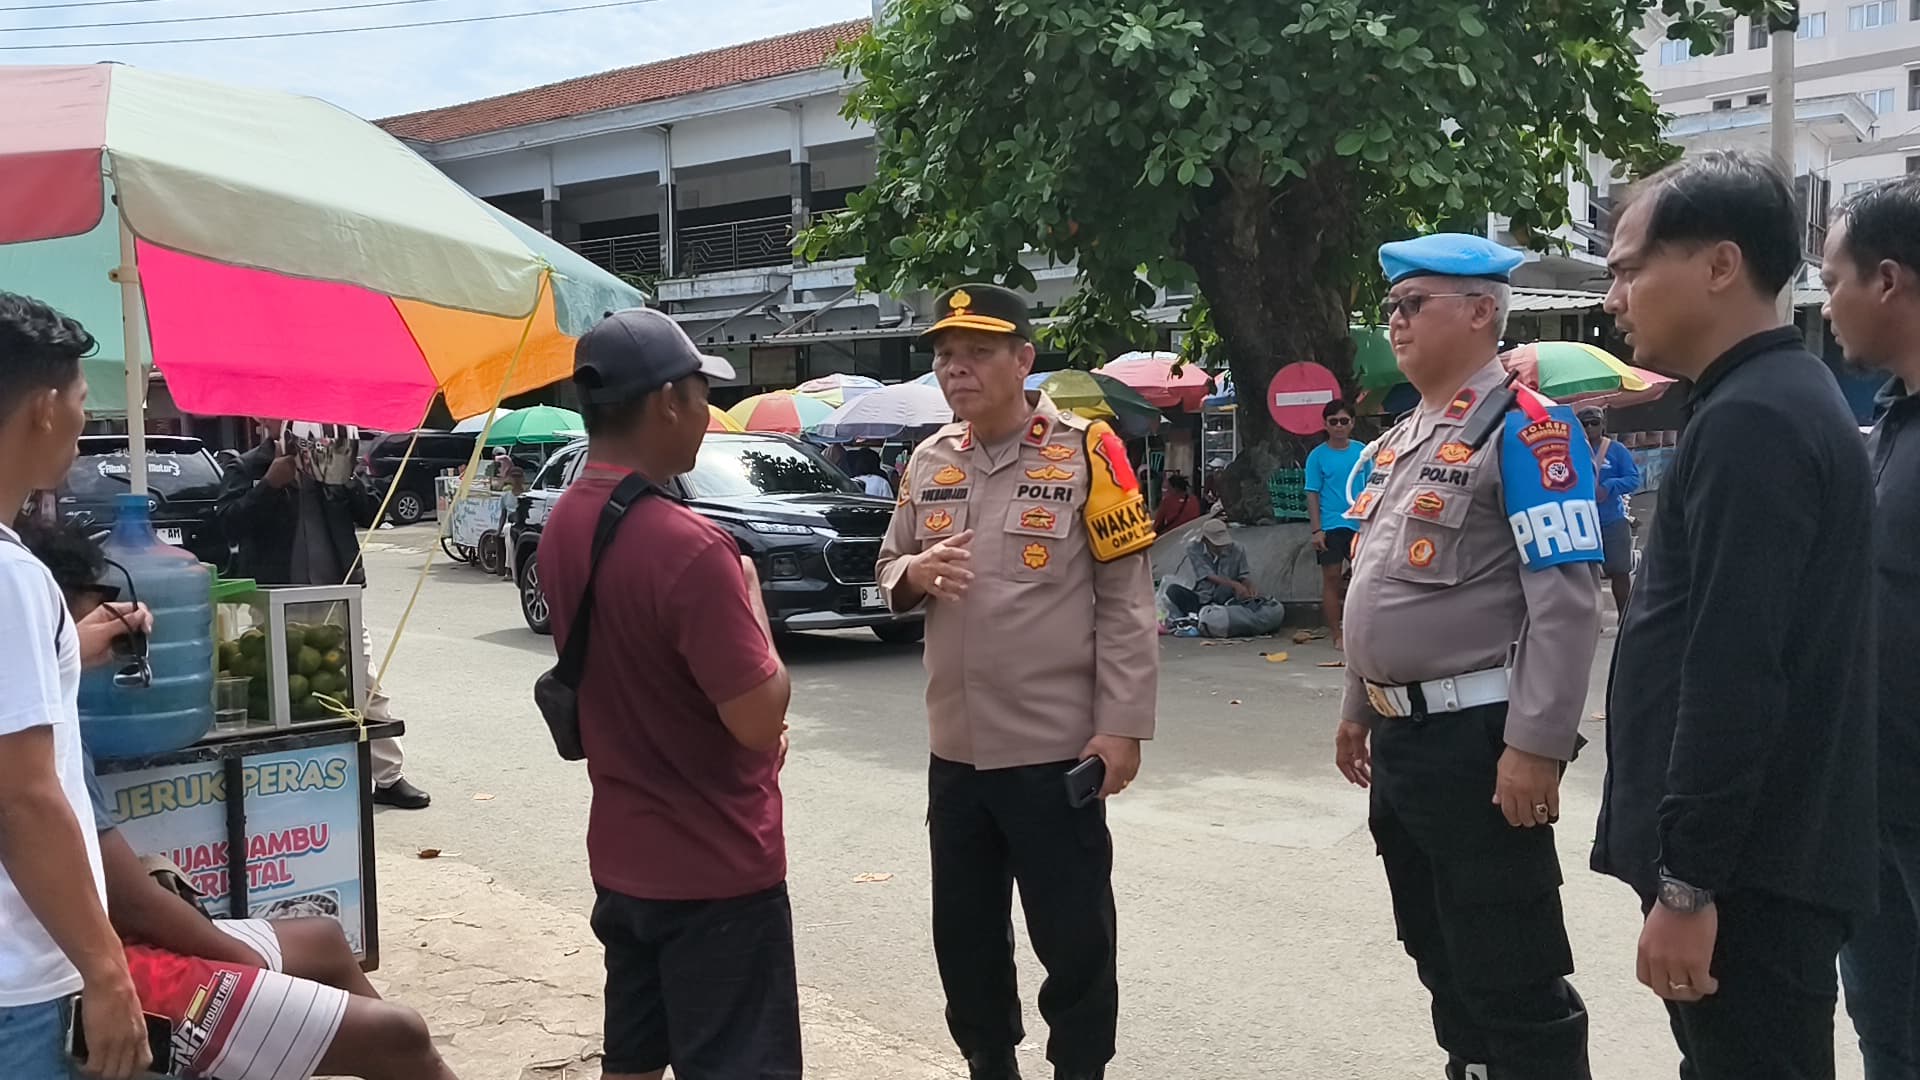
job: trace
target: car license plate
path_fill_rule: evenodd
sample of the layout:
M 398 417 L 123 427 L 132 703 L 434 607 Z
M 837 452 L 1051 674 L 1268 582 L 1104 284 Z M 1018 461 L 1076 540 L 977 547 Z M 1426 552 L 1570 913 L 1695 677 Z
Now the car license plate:
M 880 608 L 885 606 L 885 600 L 881 588 L 877 586 L 861 587 L 861 604 L 863 608 Z
M 184 546 L 184 536 L 182 528 L 158 528 L 156 532 L 160 540 L 168 545 L 179 546 Z

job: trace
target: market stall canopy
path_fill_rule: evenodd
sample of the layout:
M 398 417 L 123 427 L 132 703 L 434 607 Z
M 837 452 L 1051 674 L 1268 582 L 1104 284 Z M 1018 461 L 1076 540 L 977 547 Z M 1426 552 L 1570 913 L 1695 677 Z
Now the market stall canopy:
M 490 447 L 524 444 L 532 445 L 563 444 L 584 435 L 584 421 L 579 413 L 549 405 L 537 405 L 512 411 L 508 415 L 495 419 L 487 435 L 486 445 Z
M 480 433 L 486 426 L 490 416 L 484 413 L 467 418 L 456 423 L 451 430 L 456 433 Z M 506 408 L 494 408 L 491 413 L 491 418 L 496 420 L 510 415 L 514 410 Z
M 850 400 L 807 433 L 828 442 L 890 439 L 953 422 L 953 414 L 942 392 L 936 387 L 915 382 L 884 387 Z
M 1091 419 L 1109 420 L 1118 433 L 1127 438 L 1142 437 L 1157 432 L 1162 419 L 1159 410 L 1122 382 L 1103 374 L 1075 369 L 1032 374 L 1025 381 L 1026 390 L 1044 392 L 1058 407 Z
M 443 390 L 456 418 L 487 412 L 501 396 L 544 386 L 570 373 L 572 340 L 608 311 L 640 305 L 642 294 L 545 236 L 481 202 L 379 128 L 319 100 L 106 64 L 0 69 L 0 288 L 35 296 L 90 325 L 108 362 L 149 349 L 181 409 L 202 414 L 255 414 L 404 431 L 418 425 L 435 393 Z M 109 279 L 110 271 L 137 262 L 138 282 Z M 144 298 L 140 310 L 127 311 L 128 295 Z
M 727 412 L 745 431 L 798 435 L 827 419 L 833 413 L 833 407 L 818 399 L 783 390 L 749 397 L 730 408 Z
M 1196 364 L 1182 364 L 1179 354 L 1167 352 L 1131 352 L 1118 357 L 1097 369 L 1098 373 L 1114 378 L 1137 391 L 1142 398 L 1157 408 L 1192 412 L 1200 410 L 1204 399 L 1213 391 L 1214 378 Z
M 1598 347 L 1579 342 L 1545 341 L 1520 346 L 1501 355 L 1501 360 L 1508 370 L 1518 373 L 1519 381 L 1558 401 L 1574 401 L 1597 395 L 1625 392 L 1642 393 L 1654 388 L 1664 377 L 1632 367 Z
M 878 380 L 867 376 L 843 373 L 832 373 L 803 383 L 795 389 L 795 393 L 819 399 L 836 408 L 863 395 L 882 388 L 884 384 Z

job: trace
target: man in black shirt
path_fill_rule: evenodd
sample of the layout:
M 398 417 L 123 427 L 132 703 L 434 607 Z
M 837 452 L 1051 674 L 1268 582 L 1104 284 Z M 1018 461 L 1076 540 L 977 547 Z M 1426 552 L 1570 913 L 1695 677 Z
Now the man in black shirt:
M 1879 641 L 1878 698 L 1879 814 L 1881 841 L 1879 913 L 1860 926 L 1841 954 L 1841 973 L 1863 1056 L 1866 1080 L 1911 1080 L 1920 1074 L 1920 666 L 1908 655 L 1920 635 L 1920 399 L 1912 391 L 1920 386 L 1920 178 L 1908 177 L 1862 193 L 1839 210 L 1829 230 L 1821 276 L 1830 296 L 1825 311 L 1850 363 L 1889 371 L 1893 376 L 1878 396 L 1879 418 L 1867 445 L 1877 496 L 1873 541 Z
M 1608 773 L 1592 865 L 1633 885 L 1647 914 L 1636 961 L 1639 979 L 1666 1001 L 1689 1080 L 1834 1077 L 1835 958 L 1852 919 L 1873 909 L 1876 886 L 1871 568 L 1866 542 L 1874 495 L 1862 439 L 1831 373 L 1777 317 L 1775 298 L 1799 270 L 1801 253 L 1794 198 L 1782 175 L 1763 159 L 1718 152 L 1672 166 L 1643 183 L 1619 216 L 1608 260 L 1615 279 L 1605 302 L 1635 349 L 1635 362 L 1692 380 L 1685 429 L 1663 485 L 1640 575 L 1618 639 L 1608 700 Z
M 282 420 L 261 419 L 265 439 L 226 471 L 216 510 L 223 529 L 237 546 L 234 576 L 251 578 L 264 586 L 366 584 L 356 527 L 371 527 L 379 503 L 353 473 L 352 441 L 343 430 L 303 425 L 306 435 L 297 434 Z M 369 748 L 374 767 L 374 801 L 401 809 L 424 809 L 431 797 L 404 776 L 404 752 L 398 739 L 374 739 Z M 367 719 L 379 721 L 391 719 L 388 698 L 375 683 L 371 641 L 363 629 L 363 646 L 369 655 Z

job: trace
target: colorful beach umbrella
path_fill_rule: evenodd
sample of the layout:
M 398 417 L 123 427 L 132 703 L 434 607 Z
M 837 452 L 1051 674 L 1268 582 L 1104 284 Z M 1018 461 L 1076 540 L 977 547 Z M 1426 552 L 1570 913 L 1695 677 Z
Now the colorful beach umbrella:
M 863 395 L 882 388 L 885 384 L 871 377 L 844 373 L 832 373 L 803 383 L 795 389 L 796 393 L 821 400 L 836 408 Z
M 538 445 L 570 442 L 584 434 L 584 420 L 578 412 L 548 405 L 537 405 L 512 411 L 508 415 L 494 419 L 485 444 L 490 447 L 520 444 Z
M 1026 389 L 1042 391 L 1061 409 L 1071 411 L 1088 418 L 1109 420 L 1121 435 L 1128 438 L 1140 437 L 1157 431 L 1162 419 L 1159 410 L 1121 381 L 1100 373 L 1071 369 L 1047 373 L 1033 373 L 1025 382 Z
M 727 413 L 716 406 L 709 404 L 709 422 L 705 431 L 712 433 L 739 433 L 745 429 Z
M 894 439 L 906 434 L 953 422 L 953 413 L 939 388 L 913 382 L 880 388 L 846 403 L 807 433 L 824 441 L 839 442 L 863 439 Z
M 249 414 L 403 431 L 418 425 L 438 392 L 457 418 L 486 413 L 502 397 L 546 385 L 570 374 L 573 339 L 609 311 L 642 304 L 642 294 L 537 231 L 484 204 L 381 129 L 318 99 L 106 64 L 0 69 L 0 288 L 36 296 L 91 327 L 106 359 L 133 377 L 96 380 L 96 393 L 144 381 L 143 360 L 157 363 L 179 408 L 204 415 Z
M 833 413 L 833 407 L 818 399 L 783 390 L 749 397 L 730 408 L 727 413 L 746 431 L 797 435 L 826 420 Z
M 1198 411 L 1214 386 L 1214 378 L 1196 364 L 1181 364 L 1179 354 L 1167 352 L 1132 352 L 1120 356 L 1095 370 L 1129 386 L 1155 408 L 1192 412 Z
M 1569 401 L 1597 394 L 1646 391 L 1654 385 L 1641 375 L 1638 370 L 1597 347 L 1579 342 L 1547 341 L 1520 346 L 1501 355 L 1507 370 L 1518 372 L 1520 382 L 1555 400 Z

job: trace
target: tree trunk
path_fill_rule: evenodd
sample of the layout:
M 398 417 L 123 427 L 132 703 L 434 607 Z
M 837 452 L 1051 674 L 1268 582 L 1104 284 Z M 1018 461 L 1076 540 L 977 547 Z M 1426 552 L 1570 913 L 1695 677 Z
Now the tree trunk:
M 1355 234 L 1345 162 L 1334 158 L 1277 187 L 1237 179 L 1220 185 L 1220 196 L 1185 227 L 1185 258 L 1194 269 L 1226 351 L 1237 391 L 1241 454 L 1225 472 L 1219 490 L 1229 518 L 1243 523 L 1273 520 L 1268 480 L 1278 469 L 1300 467 L 1312 440 L 1279 429 L 1266 407 L 1267 386 L 1280 367 L 1309 360 L 1330 368 L 1352 399 L 1354 347 L 1349 333 L 1351 284 L 1345 255 L 1366 239 Z

